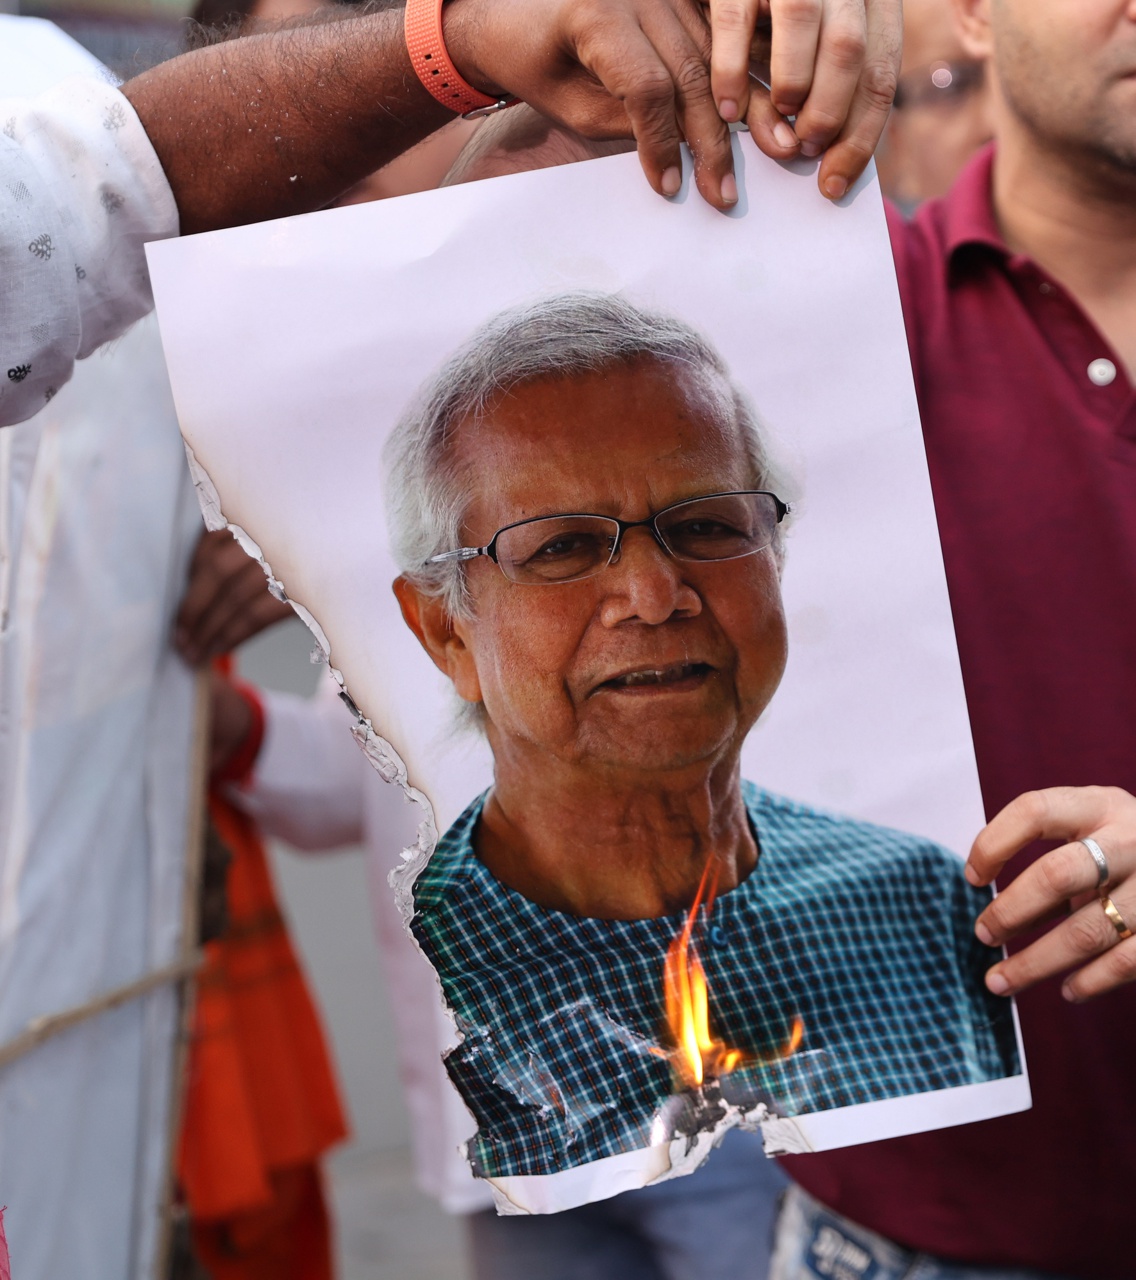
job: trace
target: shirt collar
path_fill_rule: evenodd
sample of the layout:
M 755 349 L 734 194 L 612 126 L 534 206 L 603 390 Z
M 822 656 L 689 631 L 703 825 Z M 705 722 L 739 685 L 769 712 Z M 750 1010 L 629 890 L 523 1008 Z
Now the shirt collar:
M 989 143 L 964 168 L 942 203 L 947 260 L 953 265 L 973 246 L 981 246 L 1008 257 L 1009 251 L 999 231 L 993 205 L 992 176 L 994 145 Z

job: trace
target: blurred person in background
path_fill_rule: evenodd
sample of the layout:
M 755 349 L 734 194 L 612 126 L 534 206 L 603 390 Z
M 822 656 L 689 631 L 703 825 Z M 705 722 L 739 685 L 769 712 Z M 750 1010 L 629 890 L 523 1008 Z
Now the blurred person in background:
M 0 862 L 3 871 L 0 1039 L 9 1044 L 33 1018 L 60 1013 L 167 970 L 180 961 L 184 864 L 197 806 L 194 761 L 205 725 L 195 718 L 197 667 L 218 638 L 231 647 L 292 611 L 267 595 L 261 570 L 245 556 L 216 565 L 216 595 L 249 604 L 220 638 L 210 616 L 182 606 L 179 638 L 195 662 L 183 663 L 170 640 L 182 591 L 210 548 L 187 469 L 153 317 L 80 366 L 73 380 L 31 421 L 0 433 Z M 187 1111 L 178 1158 L 179 1179 L 212 1280 L 321 1280 L 330 1275 L 330 1242 L 314 1160 L 346 1131 L 318 1020 L 278 911 L 256 836 L 214 789 L 201 938 L 205 951 L 187 1072 Z M 93 1252 L 105 1277 L 149 1275 L 161 1244 L 178 991 L 172 974 L 120 1007 L 29 1049 L 0 1068 L 0 1174 L 17 1274 L 28 1280 L 87 1274 Z M 98 65 L 45 23 L 1 20 L 0 85 L 39 85 Z M 172 1274 L 192 1276 L 183 1232 L 169 1249 Z M 215 746 L 215 783 L 240 768 Z M 249 601 L 241 571 L 255 570 L 256 599 Z
M 966 52 L 955 18 L 951 0 L 903 0 L 904 36 L 903 58 L 894 103 L 876 158 L 883 193 L 908 215 L 925 200 L 944 196 L 968 160 L 992 138 L 991 100 L 982 61 Z
M 204 959 L 197 978 L 185 1073 L 185 1095 L 176 1155 L 177 1190 L 183 1213 L 170 1261 L 169 1280 L 329 1280 L 334 1273 L 332 1235 L 321 1166 L 323 1153 L 347 1135 L 347 1125 L 318 1009 L 296 955 L 280 905 L 265 845 L 255 823 L 230 799 L 230 790 L 246 781 L 264 729 L 259 698 L 234 678 L 228 650 L 293 612 L 267 592 L 263 572 L 227 532 L 204 532 L 198 539 L 173 628 L 173 641 L 188 666 L 235 692 L 231 700 L 212 699 L 206 832 L 199 932 Z
M 120 1278 L 151 1275 L 161 1244 L 182 938 L 182 889 L 196 803 L 193 778 L 197 738 L 195 679 L 170 645 L 170 628 L 201 520 L 186 468 L 155 321 L 150 317 L 77 369 L 75 378 L 27 422 L 0 432 L 0 1045 L 0 1181 L 15 1274 L 24 1280 L 90 1275 Z M 0 15 L 0 94 L 39 94 L 71 76 L 99 74 L 98 63 L 48 23 Z M 86 1010 L 90 1015 L 53 1034 L 27 1036 L 53 1014 Z M 137 993 L 100 1013 L 100 998 L 123 990 Z
M 196 672 L 170 643 L 180 595 L 202 552 L 202 523 L 175 417 L 155 319 L 146 316 L 110 348 L 96 352 L 31 420 L 0 432 L 0 1049 L 0 1178 L 16 1272 L 23 1280 L 88 1275 L 97 1256 L 99 1277 L 150 1276 L 158 1263 L 189 1276 L 183 1233 L 167 1234 L 166 1194 L 180 980 L 199 941 L 207 951 L 188 1070 L 188 1116 L 178 1164 L 183 1193 L 213 1225 L 212 1279 L 320 1280 L 330 1274 L 329 1236 L 312 1162 L 345 1128 L 318 1021 L 246 822 L 215 794 L 201 938 L 183 938 L 185 869 L 201 800 L 195 763 L 205 746 Z M 100 77 L 100 65 L 49 23 L 0 16 L 0 95 L 43 92 L 70 76 Z M 291 611 L 268 596 L 256 565 L 258 598 L 224 638 L 232 646 Z M 45 1018 L 78 1011 L 77 1025 L 46 1036 L 28 1035 Z M 242 851 L 229 873 L 229 926 L 224 921 L 226 848 Z M 268 1235 L 270 1265 L 249 1269 Z M 240 574 L 222 575 L 225 591 L 239 590 Z M 235 764 L 218 757 L 219 781 Z M 186 634 L 202 639 L 192 615 Z
M 992 992 L 1017 996 L 1034 1104 L 1030 1111 L 977 1124 L 783 1161 L 797 1183 L 782 1215 L 773 1270 L 776 1280 L 805 1280 L 837 1269 L 882 1280 L 914 1275 L 955 1280 L 1057 1276 L 1089 1280 L 1131 1280 L 1131 1240 L 1116 1224 L 1129 1219 L 1136 1172 L 1136 1094 L 1130 1079 L 1136 1036 L 1136 672 L 1132 659 L 1136 545 L 1136 2 L 1120 0 L 953 0 L 963 51 L 984 64 L 995 142 L 969 162 L 945 197 L 927 202 L 909 224 L 893 213 L 890 224 L 981 783 L 990 821 L 971 850 L 967 872 L 975 884 L 999 877 L 1001 892 L 975 925 L 983 942 L 1010 944 L 1011 955 L 986 975 Z

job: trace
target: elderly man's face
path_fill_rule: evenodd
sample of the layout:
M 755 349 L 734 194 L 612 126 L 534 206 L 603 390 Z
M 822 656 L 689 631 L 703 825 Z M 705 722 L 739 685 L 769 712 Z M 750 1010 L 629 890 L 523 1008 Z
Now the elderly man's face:
M 467 567 L 474 617 L 455 622 L 444 663 L 463 697 L 484 702 L 495 756 L 542 756 L 617 768 L 676 769 L 717 758 L 740 743 L 779 684 L 787 655 L 777 562 L 771 550 L 728 562 L 679 563 L 662 551 L 647 528 L 627 532 L 618 561 L 592 578 L 558 585 L 517 585 L 486 558 Z M 639 521 L 669 504 L 711 492 L 750 488 L 753 483 L 727 392 L 717 379 L 649 359 L 595 374 L 530 382 L 501 398 L 476 430 L 459 431 L 456 448 L 473 494 L 463 535 L 465 545 L 486 545 L 500 527 L 529 517 L 581 511 Z

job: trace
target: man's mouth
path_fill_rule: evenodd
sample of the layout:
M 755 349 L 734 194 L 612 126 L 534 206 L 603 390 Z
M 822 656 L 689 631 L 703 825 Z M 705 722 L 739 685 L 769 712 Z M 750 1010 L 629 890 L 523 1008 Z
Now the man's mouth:
M 603 682 L 597 689 L 619 691 L 628 690 L 673 689 L 685 686 L 692 687 L 699 683 L 712 673 L 713 669 L 708 663 L 688 662 L 656 667 L 647 667 L 633 670 Z

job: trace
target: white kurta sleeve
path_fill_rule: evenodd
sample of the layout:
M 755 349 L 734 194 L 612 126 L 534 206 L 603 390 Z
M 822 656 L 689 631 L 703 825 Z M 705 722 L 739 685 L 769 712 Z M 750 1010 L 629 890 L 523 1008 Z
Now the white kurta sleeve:
M 249 784 L 234 791 L 233 801 L 255 818 L 263 831 L 302 850 L 314 851 L 361 843 L 363 839 L 366 786 L 382 784 L 351 734 L 351 716 L 336 694 L 330 678 L 311 699 L 262 691 L 265 714 L 265 737 Z
M 0 426 L 33 417 L 70 377 L 75 362 L 120 333 L 153 308 L 143 249 L 145 242 L 177 235 L 178 210 L 155 151 L 129 101 L 110 85 L 90 77 L 76 77 L 35 99 L 0 99 Z

